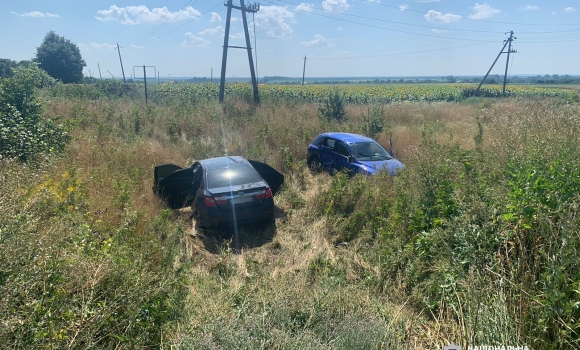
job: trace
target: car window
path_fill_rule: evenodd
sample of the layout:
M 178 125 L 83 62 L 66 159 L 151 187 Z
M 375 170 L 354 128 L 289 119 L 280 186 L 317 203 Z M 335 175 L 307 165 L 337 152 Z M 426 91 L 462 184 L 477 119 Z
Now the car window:
M 323 145 L 326 139 L 322 136 L 318 136 L 318 138 L 317 136 L 313 142 L 314 145 L 319 146 Z
M 355 143 L 351 143 L 350 146 L 353 151 L 354 156 L 359 160 L 387 160 L 392 158 L 388 152 L 377 142 L 359 142 Z
M 252 166 L 236 166 L 238 167 L 209 169 L 207 173 L 207 181 L 209 189 L 214 188 L 234 186 L 258 182 L 263 180 Z
M 334 148 L 334 147 L 336 141 L 335 139 L 327 138 L 324 142 L 324 144 L 323 145 L 329 148 Z
M 342 142 L 339 141 L 335 143 L 334 152 L 335 150 L 335 152 L 347 157 L 351 154 L 350 153 L 346 145 Z

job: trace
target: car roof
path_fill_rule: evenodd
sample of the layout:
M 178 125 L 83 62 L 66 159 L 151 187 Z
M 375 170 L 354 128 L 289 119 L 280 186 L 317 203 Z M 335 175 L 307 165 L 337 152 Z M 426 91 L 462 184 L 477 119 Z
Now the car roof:
M 244 166 L 251 166 L 249 162 L 245 158 L 238 156 L 229 156 L 227 157 L 220 157 L 205 159 L 199 161 L 202 166 L 207 169 L 231 168 L 235 167 Z
M 362 135 L 350 133 L 333 132 L 329 132 L 327 133 L 323 133 L 318 136 L 331 137 L 341 141 L 348 143 L 365 142 L 376 142 L 376 141 L 368 137 Z

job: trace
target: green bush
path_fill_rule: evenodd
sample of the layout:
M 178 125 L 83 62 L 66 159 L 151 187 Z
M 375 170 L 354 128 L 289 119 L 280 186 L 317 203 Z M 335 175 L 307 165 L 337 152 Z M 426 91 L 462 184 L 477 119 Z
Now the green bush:
M 49 85 L 54 83 L 53 79 L 35 65 L 31 65 L 24 67 L 20 67 L 14 70 L 14 76 L 2 81 L 0 87 L 0 158 L 17 158 L 26 161 L 36 156 L 62 152 L 70 138 L 67 134 L 67 128 L 59 118 L 50 119 L 43 117 L 43 105 L 38 101 L 36 90 L 43 85 Z
M 327 122 L 335 121 L 340 122 L 344 122 L 348 120 L 348 117 L 345 110 L 346 100 L 343 93 L 342 93 L 337 89 L 332 90 L 334 91 L 329 92 L 327 96 L 323 99 L 322 104 L 318 109 L 320 118 Z

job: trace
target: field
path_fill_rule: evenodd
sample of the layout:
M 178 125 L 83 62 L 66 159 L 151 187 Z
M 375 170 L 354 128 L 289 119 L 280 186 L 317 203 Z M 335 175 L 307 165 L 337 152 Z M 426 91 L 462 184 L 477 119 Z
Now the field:
M 509 88 L 509 98 L 497 98 L 497 87 L 485 87 L 485 97 L 470 97 L 463 85 L 369 86 L 340 87 L 348 118 L 341 122 L 319 118 L 319 107 L 333 87 L 261 86 L 262 105 L 248 103 L 250 90 L 246 85 L 230 85 L 224 105 L 216 103 L 216 85 L 163 84 L 153 91 L 147 108 L 137 90 L 112 84 L 100 86 L 60 86 L 36 92 L 46 118 L 58 117 L 69 127 L 71 139 L 64 150 L 34 161 L 0 160 L 0 336 L 0 342 L 5 348 L 192 349 L 439 349 L 452 342 L 464 345 L 525 345 L 532 349 L 580 349 L 580 217 L 580 105 L 575 91 L 526 87 Z M 276 197 L 277 213 L 275 227 L 240 226 L 245 248 L 236 255 L 229 240 L 195 229 L 188 210 L 170 211 L 152 194 L 153 166 L 166 163 L 189 165 L 196 159 L 232 154 L 267 162 L 286 175 L 285 187 Z M 400 177 L 348 178 L 344 175 L 311 175 L 304 160 L 307 145 L 318 133 L 331 130 L 370 134 L 385 145 L 391 136 L 397 157 L 407 166 Z

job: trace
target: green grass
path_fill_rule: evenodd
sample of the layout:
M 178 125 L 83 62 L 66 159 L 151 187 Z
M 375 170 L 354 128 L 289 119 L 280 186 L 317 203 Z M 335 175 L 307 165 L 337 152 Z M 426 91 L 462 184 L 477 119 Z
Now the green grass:
M 0 339 L 5 348 L 324 349 L 379 349 L 440 348 L 452 341 L 466 345 L 524 345 L 540 349 L 579 349 L 580 290 L 578 195 L 580 185 L 579 104 L 560 99 L 475 99 L 460 103 L 394 103 L 381 106 L 346 104 L 347 122 L 323 122 L 318 116 L 318 105 L 291 100 L 267 101 L 256 107 L 242 100 L 229 100 L 221 107 L 216 101 L 178 96 L 154 99 L 147 109 L 140 100 L 125 97 L 80 99 L 44 91 L 46 116 L 61 116 L 77 125 L 65 154 L 42 164 L 3 161 L 0 171 Z M 154 165 L 168 163 L 188 166 L 195 160 L 228 153 L 265 161 L 286 174 L 286 186 L 276 198 L 278 210 L 274 233 L 270 227 L 243 226 L 245 249 L 239 255 L 232 252 L 231 243 L 193 229 L 188 210 L 167 211 L 151 191 Z M 372 130 L 384 145 L 391 136 L 398 156 L 407 166 L 403 174 L 395 178 L 380 176 L 374 178 L 310 175 L 305 164 L 306 147 L 315 135 L 328 130 L 358 132 Z

